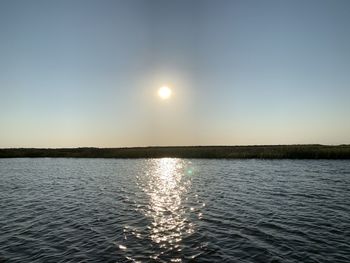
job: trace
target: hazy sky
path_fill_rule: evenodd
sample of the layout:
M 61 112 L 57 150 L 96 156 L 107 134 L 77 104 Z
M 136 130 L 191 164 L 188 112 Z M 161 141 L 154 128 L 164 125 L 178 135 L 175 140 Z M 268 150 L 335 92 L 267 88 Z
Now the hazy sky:
M 331 144 L 350 143 L 350 1 L 332 0 L 275 0 L 241 0 L 182 1 L 176 0 L 97 0 L 37 1 L 0 0 L 0 147 L 68 147 L 87 146 L 108 147 L 162 145 L 213 145 L 314 143 Z M 157 89 L 164 84 L 172 88 L 173 97 L 163 102 L 157 95 Z

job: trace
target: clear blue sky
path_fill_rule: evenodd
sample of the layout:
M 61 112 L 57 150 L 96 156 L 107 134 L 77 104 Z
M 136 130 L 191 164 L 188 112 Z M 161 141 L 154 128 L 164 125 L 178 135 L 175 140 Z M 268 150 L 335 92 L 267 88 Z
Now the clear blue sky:
M 331 144 L 350 143 L 350 1 L 344 0 L 275 0 L 241 0 L 185 0 L 110 0 L 28 1 L 0 0 L 0 147 L 67 147 L 88 146 L 107 147 L 161 145 L 211 145 L 312 143 Z M 157 97 L 157 89 L 164 84 L 170 86 L 174 94 L 169 100 L 163 101 Z

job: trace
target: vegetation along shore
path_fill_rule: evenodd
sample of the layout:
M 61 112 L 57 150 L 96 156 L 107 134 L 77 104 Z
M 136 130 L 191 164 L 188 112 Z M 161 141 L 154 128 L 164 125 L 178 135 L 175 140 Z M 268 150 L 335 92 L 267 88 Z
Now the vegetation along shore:
M 88 147 L 80 148 L 8 148 L 0 149 L 0 158 L 22 158 L 26 157 L 35 158 L 45 157 L 64 158 L 160 158 L 164 157 L 187 158 L 246 159 L 250 158 L 267 159 L 350 159 L 350 145 L 339 145 L 335 146 L 323 145 L 259 145 L 257 146 L 187 146 L 165 147 L 141 147 L 119 148 L 90 148 Z

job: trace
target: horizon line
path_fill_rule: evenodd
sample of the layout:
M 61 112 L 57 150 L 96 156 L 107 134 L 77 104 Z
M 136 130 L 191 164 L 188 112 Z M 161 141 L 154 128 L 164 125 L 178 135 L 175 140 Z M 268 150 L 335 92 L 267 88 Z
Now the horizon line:
M 1 151 L 3 149 L 123 149 L 146 148 L 170 148 L 203 147 L 261 147 L 284 146 L 350 146 L 350 143 L 334 144 L 325 144 L 315 143 L 305 144 L 299 143 L 301 144 L 295 143 L 297 144 L 247 144 L 225 145 L 220 145 L 222 144 L 214 145 L 159 145 L 137 146 L 115 146 L 109 147 L 87 146 L 65 147 L 0 147 Z

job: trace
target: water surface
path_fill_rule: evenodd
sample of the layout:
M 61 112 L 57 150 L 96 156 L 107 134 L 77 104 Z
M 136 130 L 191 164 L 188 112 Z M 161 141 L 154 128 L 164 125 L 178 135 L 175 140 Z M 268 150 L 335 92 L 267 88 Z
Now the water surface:
M 350 262 L 350 162 L 333 160 L 213 160 L 157 159 L 120 160 L 110 159 L 0 159 L 0 262 L 298 262 Z

